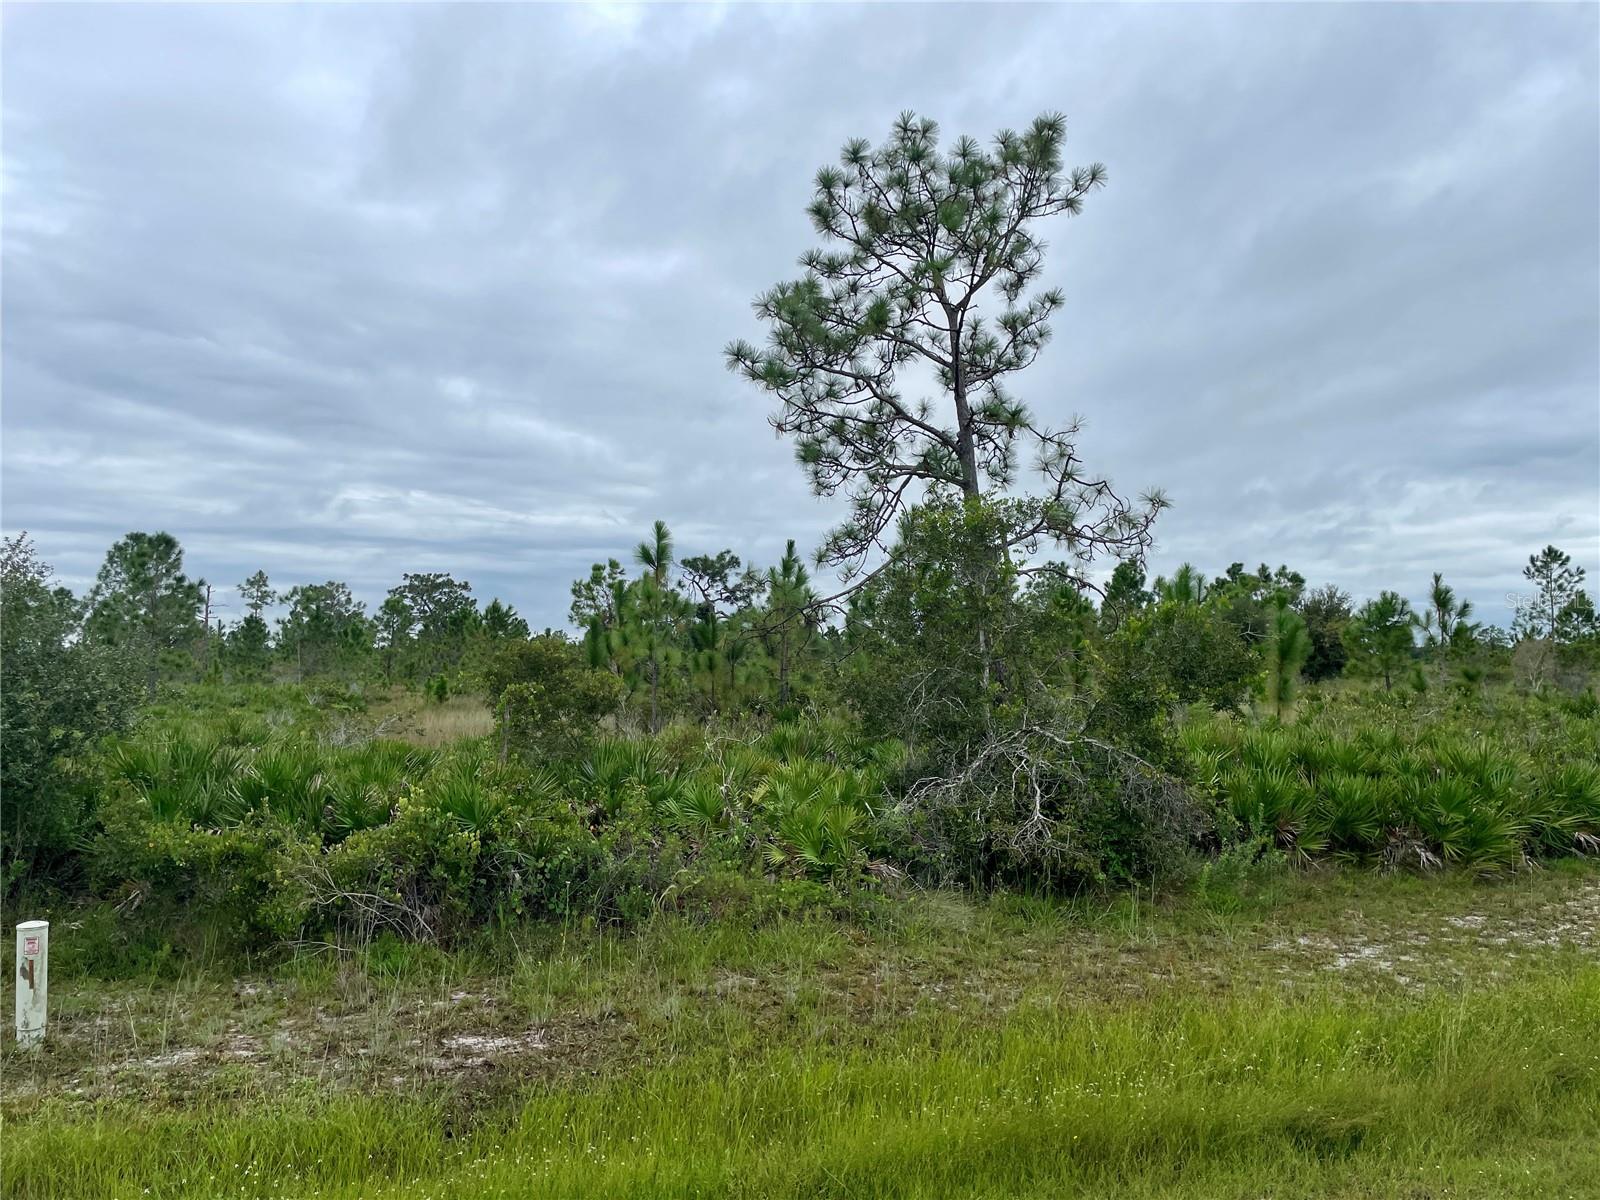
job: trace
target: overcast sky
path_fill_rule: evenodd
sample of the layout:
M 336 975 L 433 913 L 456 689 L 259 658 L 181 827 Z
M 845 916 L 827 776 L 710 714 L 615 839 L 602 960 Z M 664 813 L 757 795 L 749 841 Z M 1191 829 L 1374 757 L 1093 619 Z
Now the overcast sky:
M 1301 7 L 364 7 L 7 5 L 3 17 L 3 526 L 28 531 L 68 583 L 86 585 L 110 541 L 132 529 L 172 531 L 192 572 L 229 585 L 262 567 L 281 585 L 342 578 L 373 603 L 406 571 L 448 570 L 513 603 L 537 626 L 564 622 L 569 582 L 598 557 L 624 556 L 657 516 L 670 522 L 683 553 L 728 548 L 771 563 L 789 535 L 814 546 L 843 503 L 816 500 L 766 421 L 769 399 L 723 369 L 725 342 L 762 336 L 748 303 L 814 242 L 804 211 L 814 173 L 852 135 L 879 140 L 907 107 L 981 138 L 1052 109 L 1069 115 L 1068 163 L 1105 162 L 1110 181 L 1078 217 L 1048 224 L 1048 280 L 1067 295 L 1052 344 L 1014 390 L 1048 421 L 1084 414 L 1083 458 L 1128 490 L 1164 486 L 1176 504 L 1158 523 L 1153 569 L 1279 561 L 1365 596 L 1395 586 L 1417 599 L 1436 568 L 1499 621 L 1528 554 L 1552 540 L 1600 575 L 1600 9 L 1590 5 Z

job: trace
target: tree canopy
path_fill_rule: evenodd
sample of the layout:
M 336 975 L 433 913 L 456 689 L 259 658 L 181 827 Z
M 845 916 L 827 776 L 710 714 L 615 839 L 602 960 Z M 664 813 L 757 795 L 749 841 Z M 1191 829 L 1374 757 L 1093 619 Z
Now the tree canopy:
M 1003 129 L 987 149 L 968 136 L 941 152 L 935 122 L 906 112 L 880 147 L 858 138 L 845 144 L 838 165 L 820 169 L 808 214 L 825 245 L 801 256 L 802 277 L 773 286 L 754 305 L 770 333 L 765 348 L 735 340 L 726 351 L 729 366 L 779 399 L 773 427 L 795 438 L 797 456 L 818 495 L 847 494 L 851 515 L 818 550 L 819 561 L 854 573 L 893 527 L 899 513 L 923 493 L 951 492 L 971 497 L 1017 485 L 1025 451 L 1036 491 L 1002 538 L 1002 548 L 1052 542 L 1080 567 L 1080 583 L 1093 584 L 1086 567 L 1096 552 L 1137 553 L 1148 544 L 1151 523 L 1166 501 L 1156 492 L 1129 503 L 1106 480 L 1085 469 L 1076 452 L 1077 419 L 1056 426 L 1040 420 L 1010 391 L 1009 380 L 1035 360 L 1050 336 L 1050 319 L 1065 301 L 1059 289 L 1037 289 L 1046 248 L 1034 226 L 1047 218 L 1076 214 L 1106 177 L 1100 164 L 1068 170 L 1063 164 L 1066 118 L 1046 113 L 1021 133 Z

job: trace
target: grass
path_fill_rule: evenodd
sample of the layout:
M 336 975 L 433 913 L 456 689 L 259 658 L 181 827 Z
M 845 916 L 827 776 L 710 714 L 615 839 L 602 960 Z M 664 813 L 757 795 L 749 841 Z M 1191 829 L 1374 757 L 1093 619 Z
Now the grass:
M 411 693 L 397 692 L 371 709 L 370 719 L 389 736 L 424 747 L 437 748 L 449 746 L 463 739 L 480 738 L 494 732 L 494 715 L 480 697 L 472 695 L 455 695 L 441 702 L 432 702 Z
M 1221 1005 L 1168 996 L 1115 1011 L 1040 1005 L 998 1023 L 921 1017 L 872 1048 L 790 1047 L 733 1059 L 706 1047 L 666 1066 L 632 1072 L 587 1088 L 538 1088 L 519 1109 L 501 1108 L 463 1131 L 446 1096 L 407 1100 L 281 1098 L 250 1107 L 31 1124 L 9 1135 L 7 1194 L 19 1196 L 741 1196 L 1384 1195 L 1425 1186 L 1422 1195 L 1579 1195 L 1600 1165 L 1600 1060 L 1592 1041 L 1593 1014 L 1600 1009 L 1600 973 L 1592 967 L 1543 968 L 1502 989 L 1433 998 L 1379 1010 L 1333 996 L 1302 1000 L 1247 993 Z
M 236 980 L 219 966 L 161 984 L 53 978 L 61 1005 L 46 1053 L 25 1059 L 6 1051 L 5 1196 L 762 1196 L 1500 1197 L 1592 1195 L 1600 1159 L 1599 874 L 1577 863 L 1499 880 L 1316 873 L 1269 878 L 1227 907 L 1188 898 L 1055 899 L 908 894 L 859 923 L 810 916 L 695 922 L 665 912 L 633 934 L 539 927 L 455 954 L 395 944 L 356 955 L 297 957 L 264 974 Z

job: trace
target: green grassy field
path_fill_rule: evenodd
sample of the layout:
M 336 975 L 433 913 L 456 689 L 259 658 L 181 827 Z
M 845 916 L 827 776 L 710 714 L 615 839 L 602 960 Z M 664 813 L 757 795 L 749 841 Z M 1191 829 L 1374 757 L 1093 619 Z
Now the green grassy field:
M 56 980 L 57 1020 L 43 1055 L 5 1054 L 6 1196 L 862 1196 L 1413 1197 L 1588 1196 L 1600 1191 L 1600 873 L 1577 863 L 1493 880 L 1321 873 L 1276 877 L 1228 899 L 973 900 L 913 893 L 853 922 L 815 916 L 697 922 L 664 913 L 633 934 L 545 928 L 452 954 L 395 944 L 356 956 L 306 953 L 248 979 L 200 968 L 160 981 Z

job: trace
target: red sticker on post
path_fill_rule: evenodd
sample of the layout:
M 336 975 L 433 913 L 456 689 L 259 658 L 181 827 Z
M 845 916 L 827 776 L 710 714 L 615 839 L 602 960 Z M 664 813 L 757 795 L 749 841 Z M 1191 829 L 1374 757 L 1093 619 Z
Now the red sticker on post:
M 30 936 L 25 938 L 24 947 L 24 954 L 28 956 L 35 956 L 39 954 L 39 938 L 36 936 Z

